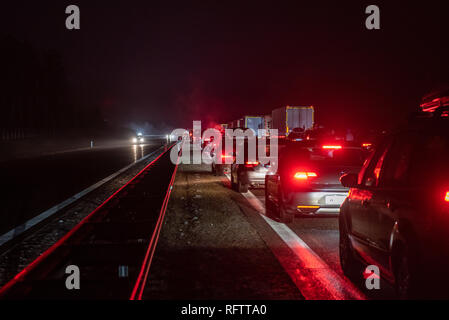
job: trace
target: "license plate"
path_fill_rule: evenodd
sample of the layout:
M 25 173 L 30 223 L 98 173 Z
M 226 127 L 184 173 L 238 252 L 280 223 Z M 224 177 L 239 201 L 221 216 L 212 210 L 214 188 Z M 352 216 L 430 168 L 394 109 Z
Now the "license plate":
M 337 195 L 331 195 L 329 196 L 325 196 L 325 203 L 329 205 L 341 205 L 345 199 L 346 197 L 347 196 Z

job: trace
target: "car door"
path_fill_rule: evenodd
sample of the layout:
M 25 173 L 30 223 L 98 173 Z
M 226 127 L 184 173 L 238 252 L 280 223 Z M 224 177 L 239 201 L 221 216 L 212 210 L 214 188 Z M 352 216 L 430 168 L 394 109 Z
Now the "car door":
M 365 164 L 360 172 L 358 184 L 357 188 L 352 188 L 348 197 L 349 209 L 349 223 L 350 233 L 354 247 L 363 258 L 369 263 L 373 263 L 373 246 L 375 246 L 373 228 L 374 210 L 372 206 L 372 200 L 376 197 L 375 193 L 379 180 L 381 170 L 383 163 L 391 144 L 391 140 L 387 138 L 377 149 Z
M 388 270 L 390 259 L 390 250 L 392 233 L 398 218 L 398 212 L 406 207 L 410 204 L 409 169 L 412 154 L 415 149 L 414 139 L 407 134 L 403 134 L 396 137 L 389 152 L 386 157 L 381 171 L 378 185 L 373 192 L 370 204 L 370 222 L 372 226 L 370 236 L 373 245 L 371 250 L 373 257 L 380 265 L 383 269 Z

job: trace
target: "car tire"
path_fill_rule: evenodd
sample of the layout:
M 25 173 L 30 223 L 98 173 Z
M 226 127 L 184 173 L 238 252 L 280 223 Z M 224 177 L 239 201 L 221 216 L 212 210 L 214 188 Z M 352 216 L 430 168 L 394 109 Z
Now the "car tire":
M 294 219 L 294 214 L 287 212 L 286 208 L 284 203 L 282 194 L 279 195 L 278 204 L 278 215 L 280 222 L 285 223 L 292 223 Z
M 362 277 L 362 264 L 356 259 L 355 252 L 350 241 L 346 225 L 341 218 L 339 222 L 340 227 L 339 242 L 339 251 L 340 265 L 344 274 L 351 280 L 357 284 L 361 283 Z
M 215 166 L 215 175 L 218 176 L 222 176 L 224 174 L 224 170 L 223 166 L 219 165 L 221 166 Z
M 249 185 L 247 184 L 243 184 L 240 179 L 238 179 L 237 184 L 237 191 L 240 193 L 247 193 L 249 188 Z
M 417 272 L 414 271 L 413 262 L 414 260 L 410 250 L 407 246 L 404 246 L 402 250 L 398 253 L 397 264 L 394 268 L 395 270 L 395 288 L 399 299 L 404 300 L 412 299 L 416 299 L 420 298 L 419 291 L 420 293 Z
M 268 195 L 267 189 L 265 187 L 265 193 L 264 191 L 265 197 L 265 212 L 267 216 L 271 216 L 273 213 L 273 204 L 271 200 L 269 200 Z

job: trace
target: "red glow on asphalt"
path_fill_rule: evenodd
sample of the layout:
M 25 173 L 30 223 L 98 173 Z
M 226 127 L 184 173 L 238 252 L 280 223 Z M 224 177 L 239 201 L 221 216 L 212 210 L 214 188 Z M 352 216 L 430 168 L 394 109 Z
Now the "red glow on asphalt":
M 109 202 L 114 198 L 125 188 L 130 184 L 139 176 L 145 171 L 149 168 L 158 160 L 169 150 L 174 146 L 170 146 L 170 147 L 153 160 L 147 165 L 138 173 L 130 180 L 116 191 L 100 205 L 82 220 L 72 229 L 48 249 L 26 267 L 15 276 L 0 289 L 0 298 L 7 293 L 7 291 L 17 283 L 25 278 L 28 273 L 29 273 L 45 259 L 58 249 L 65 242 L 78 230 L 86 223 L 102 208 Z
M 179 162 L 180 157 L 178 153 L 178 158 L 164 199 L 159 215 L 154 232 L 153 233 L 140 271 L 136 282 L 129 300 L 142 300 L 143 293 L 148 277 L 150 268 L 162 226 L 162 223 L 164 219 L 166 210 L 174 182 Z

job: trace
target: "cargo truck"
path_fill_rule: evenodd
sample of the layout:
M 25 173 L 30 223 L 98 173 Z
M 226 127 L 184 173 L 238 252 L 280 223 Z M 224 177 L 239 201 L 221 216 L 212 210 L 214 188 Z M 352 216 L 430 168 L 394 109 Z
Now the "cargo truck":
M 287 136 L 292 130 L 296 128 L 300 128 L 304 130 L 312 129 L 314 124 L 314 106 L 286 106 L 272 110 L 272 122 L 271 124 L 273 129 L 278 129 L 278 136 Z
M 258 130 L 264 128 L 264 117 L 262 116 L 244 116 L 240 126 L 241 126 L 248 129 L 252 129 L 256 135 L 258 134 Z

